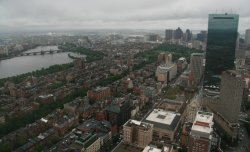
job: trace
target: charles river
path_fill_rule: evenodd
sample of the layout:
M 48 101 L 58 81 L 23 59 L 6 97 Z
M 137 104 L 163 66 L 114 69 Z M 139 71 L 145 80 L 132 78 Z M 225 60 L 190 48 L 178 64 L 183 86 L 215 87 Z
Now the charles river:
M 47 68 L 52 65 L 59 64 L 63 64 L 68 63 L 73 61 L 74 60 L 68 57 L 69 52 L 61 52 L 63 53 L 48 54 L 40 55 L 22 56 L 16 57 L 9 59 L 4 60 L 0 60 L 0 79 L 8 77 L 26 73 L 41 69 L 42 68 Z M 25 51 L 26 52 L 40 52 L 41 50 L 46 51 L 52 50 L 56 50 L 59 48 L 56 46 L 37 46 L 39 47 Z M 79 56 L 80 55 L 70 52 L 71 55 L 75 56 Z

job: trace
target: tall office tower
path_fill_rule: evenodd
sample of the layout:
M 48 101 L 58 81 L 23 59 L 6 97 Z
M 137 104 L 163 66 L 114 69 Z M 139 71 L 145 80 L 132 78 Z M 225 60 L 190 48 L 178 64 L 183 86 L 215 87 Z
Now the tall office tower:
M 213 113 L 208 112 L 204 112 L 198 111 L 195 120 L 191 129 L 191 131 L 189 139 L 189 143 L 188 152 L 210 152 L 212 135 L 213 129 Z
M 190 73 L 189 78 L 191 86 L 196 87 L 198 86 L 200 82 L 203 75 L 204 63 L 203 65 L 204 54 L 202 53 L 193 53 L 191 54 L 190 63 Z
M 153 124 L 146 123 L 134 120 L 128 120 L 123 126 L 123 128 L 124 142 L 127 143 L 135 145 L 139 147 L 144 148 L 152 141 L 153 131 Z
M 207 35 L 207 31 L 201 31 L 201 32 L 197 34 L 197 40 L 204 42 L 206 39 Z
M 245 33 L 245 44 L 247 48 L 250 48 L 250 29 L 247 29 Z
M 172 40 L 173 38 L 174 31 L 170 29 L 166 29 L 165 34 L 165 40 L 168 41 Z
M 223 71 L 230 69 L 234 69 L 234 63 L 236 44 L 238 33 L 238 25 L 239 15 L 235 14 L 209 14 L 208 29 L 207 44 L 206 57 L 205 74 L 204 85 L 219 85 L 221 80 L 220 81 L 220 76 Z
M 222 76 L 222 80 L 219 100 L 217 102 L 213 103 L 209 103 L 208 107 L 207 107 L 209 111 L 215 113 L 214 118 L 215 122 L 223 129 L 226 134 L 230 136 L 232 140 L 237 139 L 238 131 L 239 116 L 241 105 L 243 94 L 243 89 L 245 85 L 244 79 L 242 78 L 241 74 L 234 70 L 228 70 L 223 72 Z
M 183 36 L 183 32 L 181 28 L 179 26 L 174 32 L 174 39 L 181 39 Z
M 156 34 L 151 33 L 153 34 L 149 34 L 145 36 L 146 41 L 156 42 L 158 39 L 158 35 Z
M 234 70 L 226 70 L 228 71 L 224 71 L 222 75 L 222 79 L 220 95 L 220 102 L 218 103 L 218 107 L 217 112 L 219 113 L 231 123 L 238 123 L 239 117 L 238 118 L 240 111 L 242 98 L 243 96 L 243 92 L 244 84 L 245 84 L 241 75 L 241 74 Z
M 185 33 L 185 37 L 184 38 L 186 42 L 189 42 L 191 40 L 192 36 L 192 34 L 190 30 L 188 28 Z

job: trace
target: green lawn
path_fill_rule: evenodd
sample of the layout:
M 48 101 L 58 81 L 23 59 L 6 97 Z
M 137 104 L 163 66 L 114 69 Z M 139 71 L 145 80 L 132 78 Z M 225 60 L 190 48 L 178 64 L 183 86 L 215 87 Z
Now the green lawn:
M 181 94 L 182 92 L 181 88 L 178 86 L 172 87 L 166 86 L 168 87 L 164 87 L 162 90 L 164 97 L 169 99 L 174 100 L 178 97 L 177 96 Z

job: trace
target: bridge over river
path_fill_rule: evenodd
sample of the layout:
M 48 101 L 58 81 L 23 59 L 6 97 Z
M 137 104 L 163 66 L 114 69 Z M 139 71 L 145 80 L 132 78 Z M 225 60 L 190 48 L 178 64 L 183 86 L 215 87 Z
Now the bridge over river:
M 45 51 L 43 50 L 35 52 L 24 52 L 18 55 L 19 56 L 26 56 L 37 55 L 52 54 L 64 52 L 69 52 L 65 50 L 61 50 L 59 49 L 57 50 L 51 50 Z

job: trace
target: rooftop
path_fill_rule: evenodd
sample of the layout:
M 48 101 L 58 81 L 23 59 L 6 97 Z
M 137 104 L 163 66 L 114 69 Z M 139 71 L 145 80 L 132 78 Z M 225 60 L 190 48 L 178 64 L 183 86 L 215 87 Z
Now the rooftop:
M 146 146 L 142 152 L 169 152 L 173 149 L 172 148 L 171 146 L 165 146 L 162 148 L 161 149 L 153 145 L 148 145 L 150 146 Z
M 164 110 L 162 109 L 154 109 L 143 121 L 145 122 L 154 124 L 154 127 L 167 129 L 174 130 L 178 123 L 180 119 L 180 114 L 178 113 L 173 112 Z
M 169 70 L 175 66 L 175 64 L 169 64 L 165 65 L 166 64 L 158 66 L 160 70 Z
M 177 60 L 180 60 L 184 61 L 187 60 L 183 57 L 181 57 Z
M 194 122 L 191 130 L 191 134 L 198 134 L 202 136 L 208 137 L 212 131 L 213 121 L 213 113 L 208 112 L 204 112 L 198 111 Z
M 196 117 L 195 121 L 201 121 L 209 123 L 212 123 L 213 121 L 213 113 L 207 112 L 198 111 Z
M 107 132 L 111 129 L 111 125 L 110 122 L 106 121 L 98 121 L 94 119 L 91 119 L 87 120 L 78 126 L 77 129 L 86 131 L 87 132 L 95 132 L 97 130 L 103 132 Z
M 118 145 L 118 147 L 113 151 L 116 152 L 142 152 L 143 149 L 138 147 L 127 144 L 126 144 L 122 142 L 122 143 Z
M 143 122 L 135 120 L 131 120 L 131 119 L 127 121 L 124 125 L 125 126 L 131 127 L 132 126 L 138 126 L 143 129 L 148 130 L 153 127 L 153 125 L 148 123 Z
M 204 56 L 204 54 L 202 53 L 192 53 L 191 56 Z
M 162 152 L 162 150 L 156 147 L 148 146 L 146 146 L 142 152 Z
M 51 97 L 53 97 L 53 94 L 49 94 L 47 95 L 40 95 L 39 98 L 45 99 Z
M 102 91 L 108 89 L 110 87 L 100 87 L 98 86 L 97 88 L 92 91 L 94 91 L 99 92 L 97 91 Z

